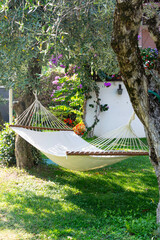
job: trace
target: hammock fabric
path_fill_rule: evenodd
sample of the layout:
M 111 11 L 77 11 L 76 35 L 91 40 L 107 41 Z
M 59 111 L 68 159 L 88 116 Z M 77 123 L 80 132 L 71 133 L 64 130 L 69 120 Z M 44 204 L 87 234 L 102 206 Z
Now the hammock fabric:
M 89 143 L 74 133 L 74 131 L 70 128 L 63 122 L 58 119 L 45 108 L 36 98 L 32 105 L 23 113 L 18 117 L 15 125 L 10 125 L 11 128 L 24 139 L 39 150 L 55 163 L 59 165 L 68 169 L 74 170 L 85 171 L 91 169 L 99 168 L 116 163 L 131 156 L 144 155 L 148 155 L 148 148 L 141 140 L 137 138 L 131 127 L 131 122 L 133 119 L 130 120 L 128 124 L 122 127 L 104 135 L 94 140 Z

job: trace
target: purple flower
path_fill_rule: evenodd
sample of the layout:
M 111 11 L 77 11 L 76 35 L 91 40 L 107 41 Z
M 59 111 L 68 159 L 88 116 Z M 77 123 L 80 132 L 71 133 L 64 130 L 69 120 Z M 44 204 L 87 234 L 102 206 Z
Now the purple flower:
M 58 57 L 58 59 L 62 58 L 63 56 L 61 53 Z
M 140 40 L 141 36 L 139 34 L 138 37 L 138 42 Z
M 112 75 L 112 78 L 116 77 L 114 76 L 116 75 Z
M 59 86 L 57 86 L 57 90 L 60 90 L 62 88 Z
M 78 87 L 78 88 L 82 88 L 82 84 L 81 83 Z
M 57 58 L 53 58 L 52 60 L 51 58 L 51 62 L 55 65 L 57 66 L 57 62 L 58 62 Z
M 52 65 L 49 65 L 50 68 L 52 68 Z
M 55 76 L 55 80 L 56 80 L 60 79 L 60 76 Z
M 77 68 L 80 69 L 80 67 Z
M 52 81 L 53 84 L 57 85 L 58 84 L 58 80 L 56 80 Z
M 105 81 L 104 86 L 109 87 L 111 86 L 111 83 L 108 82 L 107 84 Z
M 66 65 L 65 67 L 62 63 L 60 66 L 62 68 L 66 68 Z

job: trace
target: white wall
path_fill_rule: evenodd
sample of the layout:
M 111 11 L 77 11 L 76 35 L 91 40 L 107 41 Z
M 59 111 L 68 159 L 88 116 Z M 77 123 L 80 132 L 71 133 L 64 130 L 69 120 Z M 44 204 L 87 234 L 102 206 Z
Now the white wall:
M 109 108 L 109 110 L 104 112 L 101 112 L 99 116 L 100 121 L 99 122 L 96 126 L 95 128 L 94 135 L 99 136 L 103 135 L 106 132 L 110 131 L 123 125 L 127 124 L 133 112 L 134 112 L 131 103 L 126 89 L 122 81 L 112 81 L 111 84 L 112 84 L 109 88 L 105 87 L 103 82 L 99 82 L 97 83 L 100 88 L 100 94 L 99 96 L 101 100 L 101 104 L 108 104 Z M 87 108 L 86 121 L 89 127 L 93 124 L 94 120 L 95 111 L 95 107 L 94 108 L 89 107 L 89 104 L 94 104 L 94 107 L 95 105 L 94 101 L 95 99 L 95 94 L 91 93 L 92 98 L 87 101 Z M 135 119 L 132 123 L 132 125 L 133 129 L 138 137 L 145 137 L 144 129 L 142 124 L 138 118 L 137 119 L 137 115 Z M 117 90 L 119 86 L 120 83 L 121 85 L 123 90 L 122 95 L 118 95 Z

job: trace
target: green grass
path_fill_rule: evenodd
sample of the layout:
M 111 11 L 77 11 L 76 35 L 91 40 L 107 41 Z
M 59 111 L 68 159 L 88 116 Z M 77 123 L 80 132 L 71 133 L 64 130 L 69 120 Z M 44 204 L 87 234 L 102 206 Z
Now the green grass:
M 40 166 L 28 172 L 19 170 L 15 168 L 0 168 L 0 239 L 5 240 L 11 239 L 12 240 L 30 239 L 34 240 L 55 239 L 97 240 L 103 240 L 107 239 L 112 240 L 134 240 L 132 239 L 140 240 L 155 239 L 156 219 L 156 207 L 158 200 L 158 192 L 157 181 L 152 167 L 147 157 L 135 157 L 123 161 L 117 164 L 98 170 L 83 172 L 76 172 L 67 170 L 53 166 Z

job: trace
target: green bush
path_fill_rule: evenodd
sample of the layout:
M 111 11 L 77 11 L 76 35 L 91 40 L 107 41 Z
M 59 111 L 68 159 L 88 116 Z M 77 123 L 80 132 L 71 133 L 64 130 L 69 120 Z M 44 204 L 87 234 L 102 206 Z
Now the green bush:
M 9 167 L 12 166 L 16 165 L 15 148 L 15 132 L 10 128 L 8 123 L 6 123 L 5 126 L 1 132 L 0 137 L 0 163 Z M 32 150 L 32 155 L 34 159 L 34 164 L 37 165 L 43 162 L 41 153 L 40 152 L 40 151 L 33 147 L 32 146 L 31 152 Z
M 40 151 L 34 147 L 32 145 L 32 149 L 31 152 L 32 150 L 32 155 L 34 159 L 34 165 L 37 165 L 41 163 L 42 164 L 46 163 L 45 162 L 43 159 L 43 157 Z
M 15 151 L 15 133 L 11 130 L 13 129 L 9 128 L 9 124 L 7 123 L 6 122 L 5 126 L 1 132 L 0 137 L 0 163 L 1 163 L 8 166 L 12 166 L 16 164 Z

